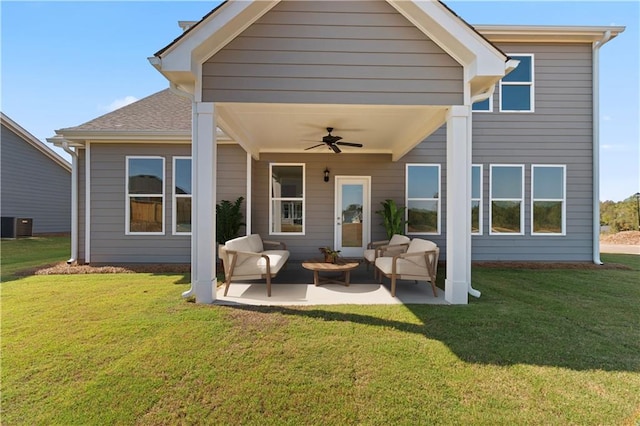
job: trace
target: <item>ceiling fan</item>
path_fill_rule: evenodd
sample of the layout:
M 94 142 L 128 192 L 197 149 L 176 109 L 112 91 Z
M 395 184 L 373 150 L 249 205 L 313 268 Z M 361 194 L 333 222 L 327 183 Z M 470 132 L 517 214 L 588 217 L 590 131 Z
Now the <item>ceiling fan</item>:
M 321 146 L 326 145 L 336 153 L 340 153 L 342 152 L 337 145 L 356 147 L 360 148 L 364 146 L 359 143 L 344 142 L 340 142 L 342 139 L 342 137 L 332 135 L 331 132 L 335 129 L 331 127 L 327 127 L 328 134 L 322 138 L 322 143 L 307 148 L 304 150 L 310 150 Z

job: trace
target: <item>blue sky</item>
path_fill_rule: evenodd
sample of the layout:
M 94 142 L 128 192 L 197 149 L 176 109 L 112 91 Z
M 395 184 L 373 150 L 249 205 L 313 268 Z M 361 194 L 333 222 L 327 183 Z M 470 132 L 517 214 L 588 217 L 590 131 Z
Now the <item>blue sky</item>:
M 35 2 L 2 0 L 0 4 L 1 24 L 1 75 L 0 98 L 2 111 L 40 140 L 53 136 L 55 129 L 79 125 L 130 101 L 142 98 L 167 87 L 169 83 L 148 63 L 147 58 L 180 35 L 177 20 L 199 20 L 218 3 L 209 1 L 117 2 L 76 1 L 72 2 Z M 601 54 L 601 200 L 621 200 L 640 190 L 640 134 L 639 130 L 640 114 L 639 60 L 640 44 L 640 4 L 638 0 L 618 2 L 606 1 L 445 1 L 445 3 L 470 24 L 587 25 L 626 25 L 626 31 L 603 47 Z

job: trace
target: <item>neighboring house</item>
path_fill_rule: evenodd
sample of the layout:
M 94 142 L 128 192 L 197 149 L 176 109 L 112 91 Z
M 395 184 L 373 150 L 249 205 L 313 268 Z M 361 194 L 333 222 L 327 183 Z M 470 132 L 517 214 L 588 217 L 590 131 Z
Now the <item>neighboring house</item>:
M 8 218 L 28 220 L 30 231 L 34 234 L 69 233 L 71 228 L 71 166 L 68 162 L 2 112 L 0 113 L 1 129 L 0 141 L 1 173 L 0 179 L 1 191 L 0 208 L 4 229 Z M 3 236 L 7 236 L 4 231 L 11 234 L 10 228 L 21 236 L 20 225 L 14 223 L 3 231 Z M 22 236 L 28 230 L 22 229 Z
M 471 286 L 471 260 L 599 261 L 598 242 L 598 48 L 623 31 L 624 27 L 470 26 L 439 1 L 386 1 L 324 2 L 290 1 L 226 1 L 149 60 L 169 81 L 171 88 L 77 127 L 58 130 L 50 142 L 75 149 L 78 185 L 75 257 L 85 262 L 188 262 L 192 264 L 192 291 L 200 303 L 214 300 L 215 200 L 245 198 L 246 231 L 286 242 L 294 260 L 316 256 L 318 247 L 333 246 L 347 256 L 359 256 L 368 241 L 385 238 L 376 211 L 387 197 L 408 207 L 408 235 L 434 240 L 447 262 L 445 299 L 451 303 L 467 303 L 468 294 L 479 295 Z M 329 143 L 328 126 L 345 141 L 364 144 L 362 148 L 341 144 L 339 155 Z M 143 174 L 163 182 L 161 186 L 134 183 Z M 348 213 L 361 208 L 362 215 Z

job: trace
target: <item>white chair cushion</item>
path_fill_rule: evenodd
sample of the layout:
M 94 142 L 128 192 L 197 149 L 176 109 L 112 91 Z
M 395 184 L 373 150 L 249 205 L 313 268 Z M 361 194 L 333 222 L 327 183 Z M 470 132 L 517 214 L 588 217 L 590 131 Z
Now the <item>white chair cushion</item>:
M 390 239 L 388 244 L 390 245 L 394 245 L 405 244 L 410 243 L 410 238 L 404 235 L 398 234 L 394 234 L 391 239 Z
M 426 240 L 417 238 L 414 238 L 410 243 L 406 253 L 424 252 L 437 249 L 437 245 L 431 241 Z M 426 269 L 426 264 L 424 256 L 413 256 L 405 259 L 419 266 Z
M 416 264 L 405 259 L 398 259 L 396 265 L 396 274 L 401 275 L 406 279 L 410 279 L 429 280 L 426 266 L 421 267 Z M 390 275 L 392 271 L 393 258 L 389 257 L 380 257 L 376 259 L 375 265 L 379 269 L 386 275 Z
M 251 257 L 246 257 L 240 265 L 236 264 L 234 271 L 234 277 L 247 276 L 255 276 L 265 274 L 267 273 L 266 264 L 266 260 L 264 257 L 253 256 Z M 270 271 L 272 275 L 277 274 L 289 258 L 289 252 L 285 250 L 270 250 L 262 253 L 269 258 L 270 266 Z
M 371 263 L 374 262 L 375 258 L 375 249 L 366 249 L 364 252 L 364 257 L 367 261 Z
M 252 234 L 247 237 L 249 242 L 250 247 L 251 249 L 247 251 L 256 252 L 260 252 L 264 251 L 263 242 L 261 236 L 258 234 Z

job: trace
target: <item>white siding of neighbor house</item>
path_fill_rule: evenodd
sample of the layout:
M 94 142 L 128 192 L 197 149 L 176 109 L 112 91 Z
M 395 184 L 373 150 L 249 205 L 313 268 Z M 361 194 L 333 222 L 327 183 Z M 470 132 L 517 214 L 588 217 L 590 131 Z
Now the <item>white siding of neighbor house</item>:
M 442 105 L 461 104 L 463 94 L 462 67 L 385 1 L 285 1 L 277 5 L 207 61 L 203 66 L 203 102 L 246 102 L 419 105 Z
M 0 137 L 1 143 L 1 197 L 0 204 L 2 217 L 29 218 L 33 220 L 32 230 L 33 234 L 61 233 L 69 233 L 71 228 L 71 173 L 3 124 Z
M 190 263 L 190 235 L 173 235 L 171 227 L 173 215 L 172 206 L 172 156 L 191 156 L 191 144 L 95 144 L 91 144 L 91 233 L 90 262 L 94 264 L 115 263 Z M 165 158 L 165 172 L 164 176 L 165 194 L 165 212 L 164 235 L 125 235 L 125 218 L 126 182 L 125 169 L 127 156 L 160 156 Z M 218 201 L 225 199 L 235 200 L 239 196 L 246 197 L 246 154 L 238 145 L 218 145 L 218 152 Z M 81 150 L 80 160 L 79 215 L 79 259 L 85 262 L 85 187 L 84 182 L 85 152 Z
M 535 55 L 535 113 L 499 113 L 499 88 L 494 95 L 494 113 L 473 113 L 473 164 L 483 164 L 483 215 L 484 219 L 483 236 L 472 236 L 472 252 L 474 260 L 589 261 L 592 257 L 593 192 L 592 181 L 592 52 L 589 44 L 552 44 L 538 45 L 516 44 L 501 44 L 497 46 L 508 54 L 518 54 L 531 53 Z M 525 236 L 488 235 L 489 217 L 489 164 L 523 164 L 525 173 L 524 213 Z M 531 164 L 549 164 L 566 165 L 566 215 L 566 236 L 531 236 Z

